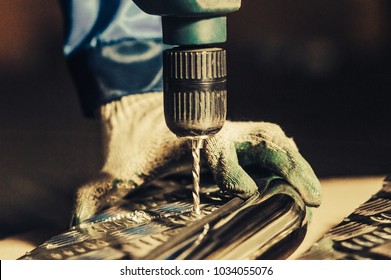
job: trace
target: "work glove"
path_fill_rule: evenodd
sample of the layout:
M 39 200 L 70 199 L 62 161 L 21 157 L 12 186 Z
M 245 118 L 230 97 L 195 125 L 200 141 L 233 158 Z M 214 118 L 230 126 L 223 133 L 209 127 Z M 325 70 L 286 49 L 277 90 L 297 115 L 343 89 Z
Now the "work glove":
M 166 126 L 163 113 L 163 97 L 161 93 L 147 93 L 130 95 L 102 106 L 99 113 L 103 131 L 105 154 L 103 168 L 98 176 L 77 190 L 72 225 L 78 224 L 91 217 L 100 210 L 120 202 L 125 196 L 130 195 L 133 190 L 144 186 L 152 181 L 165 175 L 190 169 L 192 163 L 191 150 L 186 139 L 177 138 Z M 249 175 L 254 174 L 254 170 L 261 172 L 268 171 L 286 180 L 300 195 L 307 206 L 317 207 L 320 203 L 321 198 L 319 181 L 308 163 L 300 154 L 293 140 L 287 137 L 278 125 L 264 122 L 233 122 L 227 121 L 222 130 L 211 138 L 205 140 L 204 147 L 201 151 L 206 159 L 206 165 L 210 170 L 217 185 L 223 190 L 240 197 L 245 198 L 264 193 L 267 185 Z M 251 166 L 252 172 L 247 172 Z

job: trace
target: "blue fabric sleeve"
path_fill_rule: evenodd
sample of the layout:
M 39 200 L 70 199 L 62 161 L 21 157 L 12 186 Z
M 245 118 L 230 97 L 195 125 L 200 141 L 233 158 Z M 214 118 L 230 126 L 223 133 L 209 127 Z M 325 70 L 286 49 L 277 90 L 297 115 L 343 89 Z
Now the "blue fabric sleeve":
M 64 19 L 65 40 L 63 49 L 80 98 L 82 109 L 86 116 L 93 116 L 96 109 L 100 106 L 129 94 L 162 91 L 162 64 L 161 53 L 163 48 L 160 17 L 149 15 L 140 10 L 131 0 L 59 0 Z

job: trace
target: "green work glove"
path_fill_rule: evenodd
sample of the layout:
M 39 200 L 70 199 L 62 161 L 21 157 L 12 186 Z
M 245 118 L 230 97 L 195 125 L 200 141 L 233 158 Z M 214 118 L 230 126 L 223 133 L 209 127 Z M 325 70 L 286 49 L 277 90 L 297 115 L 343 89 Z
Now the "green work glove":
M 150 93 L 125 96 L 119 101 L 112 102 L 102 107 L 100 111 L 101 120 L 103 127 L 105 154 L 105 163 L 100 175 L 77 190 L 74 213 L 72 224 L 75 225 L 93 216 L 97 211 L 121 201 L 129 192 L 164 175 L 177 172 L 186 168 L 190 169 L 192 162 L 190 149 L 187 141 L 176 137 L 165 125 L 163 113 L 163 97 L 161 93 Z M 213 137 L 205 141 L 203 152 L 217 185 L 221 188 L 241 197 L 246 198 L 263 191 L 265 186 L 258 185 L 246 171 L 247 167 L 270 171 L 282 177 L 300 194 L 307 206 L 320 206 L 320 184 L 312 169 L 305 159 L 301 156 L 293 140 L 287 137 L 278 125 L 262 122 L 231 122 L 227 121 L 223 129 Z

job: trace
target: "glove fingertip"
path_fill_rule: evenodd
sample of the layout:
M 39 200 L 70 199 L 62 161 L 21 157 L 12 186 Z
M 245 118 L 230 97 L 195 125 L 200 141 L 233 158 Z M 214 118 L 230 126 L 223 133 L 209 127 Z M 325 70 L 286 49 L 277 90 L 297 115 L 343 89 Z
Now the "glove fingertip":
M 237 164 L 236 169 L 237 170 L 226 173 L 222 182 L 222 186 L 221 187 L 226 189 L 230 192 L 240 197 L 245 199 L 250 197 L 258 193 L 258 188 L 254 180 Z
M 311 191 L 308 193 L 310 194 L 305 201 L 308 206 L 315 207 L 319 207 L 321 203 L 322 199 L 321 188 L 320 182 L 316 179 L 316 183 L 315 180 L 309 188 Z
M 232 142 L 226 141 L 223 137 L 216 136 L 206 141 L 206 147 L 205 147 L 207 159 L 213 175 L 218 186 L 222 189 L 224 189 L 242 198 L 248 198 L 258 193 L 258 188 L 255 182 L 242 167 L 239 163 L 235 147 Z
M 76 206 L 71 219 L 71 226 L 75 226 L 80 224 L 86 220 L 90 218 L 96 213 L 97 209 L 97 208 L 92 205 L 96 204 L 93 202 L 90 204 L 86 202 L 82 202 L 84 203 L 78 203 Z
M 317 177 L 313 171 L 308 164 L 308 168 L 304 169 L 300 169 L 293 172 L 286 176 L 288 180 L 298 191 L 301 195 L 304 201 L 308 206 L 312 207 L 316 207 L 320 206 L 322 198 L 321 189 L 321 185 Z

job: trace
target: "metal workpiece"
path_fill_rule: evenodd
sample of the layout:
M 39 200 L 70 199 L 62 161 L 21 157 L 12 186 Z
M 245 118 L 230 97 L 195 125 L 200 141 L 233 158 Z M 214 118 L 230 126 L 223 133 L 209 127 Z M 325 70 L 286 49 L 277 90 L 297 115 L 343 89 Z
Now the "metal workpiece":
M 166 123 L 170 130 L 179 137 L 204 137 L 212 135 L 218 132 L 223 126 L 226 118 L 227 104 L 227 80 L 226 51 L 221 48 L 187 48 L 179 47 L 164 51 L 163 58 L 164 100 L 164 112 Z
M 193 209 L 191 180 L 189 175 L 179 174 L 155 182 L 142 190 L 136 191 L 123 203 L 99 212 L 93 217 L 48 240 L 24 255 L 21 259 L 167 259 L 277 259 L 284 258 L 295 250 L 303 239 L 306 229 L 306 210 L 303 202 L 297 201 L 298 196 L 284 194 L 285 182 L 272 187 L 282 192 L 259 197 L 255 196 L 246 200 L 233 196 L 221 190 L 209 180 L 204 180 L 200 187 L 200 215 L 195 215 Z
M 331 229 L 306 252 L 300 256 L 300 259 L 346 259 L 350 260 L 367 259 L 391 259 L 391 177 L 387 177 L 384 181 L 383 188 L 364 203 L 357 208 L 347 217 L 335 227 Z

